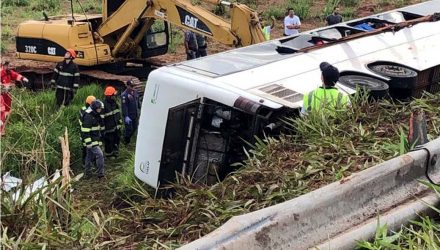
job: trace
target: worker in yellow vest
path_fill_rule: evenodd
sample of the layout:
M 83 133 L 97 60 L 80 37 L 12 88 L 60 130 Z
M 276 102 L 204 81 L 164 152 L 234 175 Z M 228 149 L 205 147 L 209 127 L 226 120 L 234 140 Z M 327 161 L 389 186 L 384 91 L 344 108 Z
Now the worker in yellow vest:
M 335 67 L 326 62 L 322 62 L 320 65 L 322 85 L 318 88 L 310 92 L 304 96 L 303 101 L 303 106 L 301 112 L 303 114 L 319 111 L 326 110 L 334 110 L 346 107 L 349 103 L 349 99 L 347 95 L 338 90 L 335 86 L 339 78 L 339 70 Z
M 270 40 L 271 38 L 271 32 L 275 25 L 275 18 L 276 17 L 272 16 L 270 18 L 270 24 L 269 21 L 265 22 L 260 18 L 260 22 L 262 26 L 262 31 L 266 41 Z

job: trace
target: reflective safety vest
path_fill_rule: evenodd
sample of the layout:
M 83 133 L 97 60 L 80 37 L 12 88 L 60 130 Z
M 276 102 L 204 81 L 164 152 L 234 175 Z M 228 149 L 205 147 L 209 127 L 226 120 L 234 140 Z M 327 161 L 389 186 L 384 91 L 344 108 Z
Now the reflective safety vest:
M 271 26 L 266 26 L 262 28 L 262 31 L 266 41 L 270 40 Z
M 349 103 L 348 96 L 340 92 L 337 88 L 333 87 L 327 88 L 320 87 L 304 95 L 303 101 L 303 109 L 307 112 L 316 111 L 320 111 L 323 109 L 328 109 L 333 110 L 344 107 Z

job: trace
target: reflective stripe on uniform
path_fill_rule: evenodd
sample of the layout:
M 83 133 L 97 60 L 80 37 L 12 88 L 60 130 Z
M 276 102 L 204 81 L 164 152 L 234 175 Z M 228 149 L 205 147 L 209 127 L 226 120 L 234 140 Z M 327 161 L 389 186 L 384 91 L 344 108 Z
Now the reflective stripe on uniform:
M 58 85 L 57 84 L 57 88 L 66 90 L 71 91 L 73 91 L 73 89 L 71 88 Z
M 85 138 L 84 141 L 86 143 L 92 142 L 92 140 L 89 136 L 89 138 Z
M 118 109 L 116 109 L 107 113 L 103 114 L 103 117 L 105 117 L 113 115 L 120 113 L 120 110 Z
M 57 73 L 59 74 L 59 75 L 71 77 L 75 76 L 75 74 L 70 73 L 61 71 Z
M 85 132 L 86 133 L 92 131 L 90 130 L 92 129 L 88 128 L 81 127 L 81 132 Z

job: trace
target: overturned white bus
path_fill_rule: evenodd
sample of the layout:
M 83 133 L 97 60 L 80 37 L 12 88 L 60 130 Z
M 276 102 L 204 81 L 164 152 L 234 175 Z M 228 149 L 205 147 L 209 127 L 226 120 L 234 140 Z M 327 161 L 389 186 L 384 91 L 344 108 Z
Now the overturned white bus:
M 265 131 L 277 126 L 281 117 L 297 114 L 302 105 L 303 95 L 321 85 L 318 63 L 326 61 L 339 68 L 341 77 L 337 86 L 348 94 L 354 93 L 357 85 L 368 88 L 372 94 L 382 96 L 388 93 L 399 98 L 418 95 L 423 91 L 440 91 L 440 22 L 435 12 L 440 12 L 440 0 L 435 0 L 302 33 L 297 35 L 225 52 L 199 59 L 166 66 L 152 72 L 149 77 L 143 101 L 136 147 L 135 174 L 139 179 L 153 187 L 176 180 L 176 172 L 191 176 L 193 181 L 206 183 L 210 173 L 221 178 L 232 170 L 231 164 L 245 159 L 244 141 L 251 142 Z

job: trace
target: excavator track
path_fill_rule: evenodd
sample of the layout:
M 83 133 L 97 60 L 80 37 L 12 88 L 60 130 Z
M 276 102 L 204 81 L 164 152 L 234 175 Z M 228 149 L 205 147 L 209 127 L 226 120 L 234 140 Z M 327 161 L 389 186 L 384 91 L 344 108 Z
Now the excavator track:
M 143 72 L 142 76 L 138 76 L 135 74 L 120 74 L 112 73 L 99 69 L 80 69 L 81 79 L 80 84 L 81 86 L 94 83 L 98 83 L 104 86 L 111 85 L 121 90 L 125 88 L 127 80 L 132 80 L 134 83 L 134 88 L 142 95 L 145 89 L 146 79 L 149 72 L 162 66 L 165 65 L 165 62 L 153 58 L 143 63 L 149 66 L 144 68 L 140 67 L 131 67 L 135 69 L 131 71 Z M 1 60 L 10 61 L 15 70 L 29 79 L 29 85 L 24 86 L 34 91 L 42 91 L 53 88 L 51 87 L 50 82 L 56 63 L 31 61 L 19 59 L 7 55 Z

